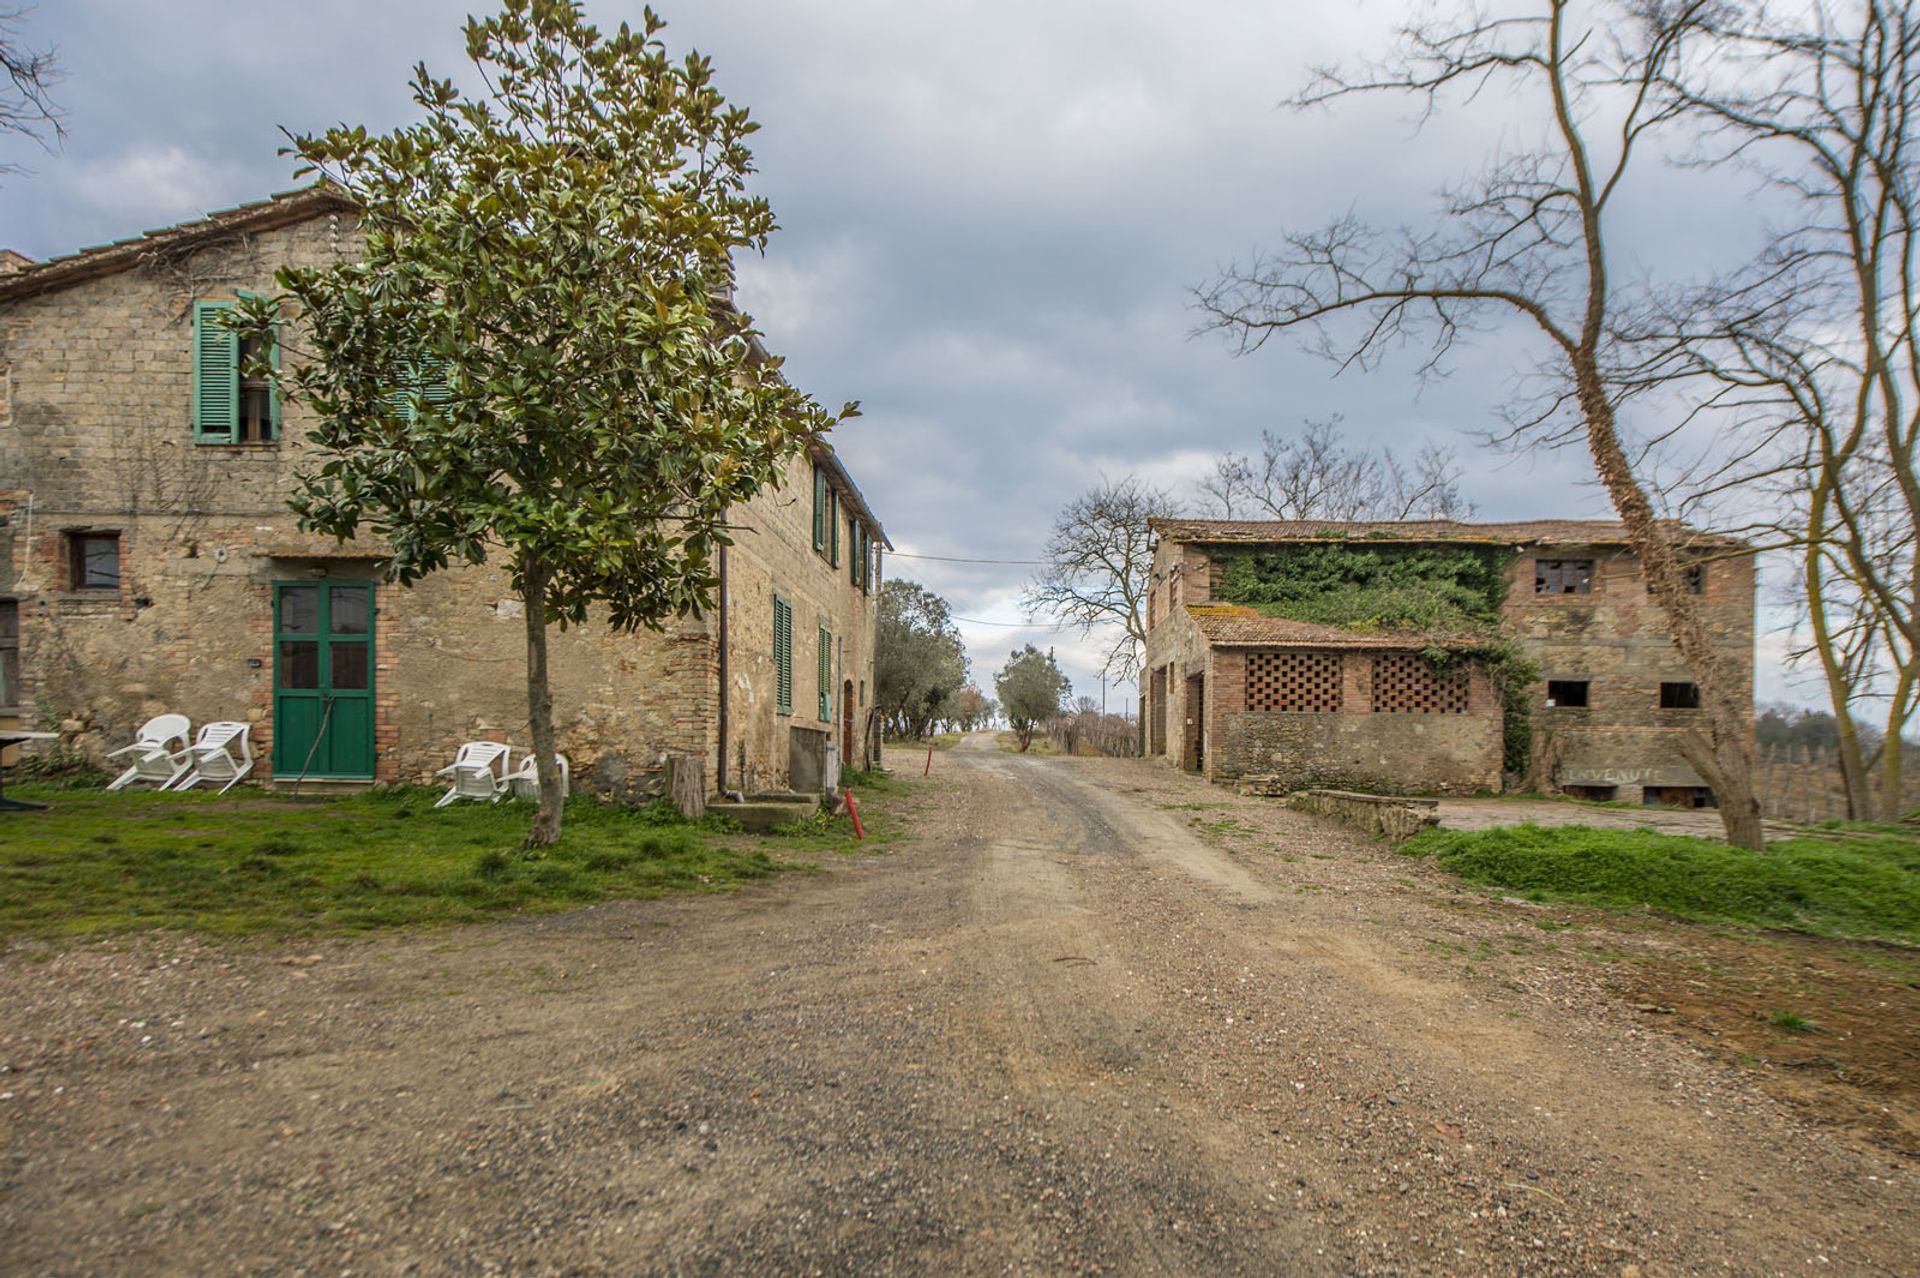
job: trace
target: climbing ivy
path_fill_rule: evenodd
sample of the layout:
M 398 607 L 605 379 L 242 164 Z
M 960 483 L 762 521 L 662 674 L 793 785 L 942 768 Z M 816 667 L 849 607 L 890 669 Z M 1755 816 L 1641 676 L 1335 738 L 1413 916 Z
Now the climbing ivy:
M 1263 614 L 1363 631 L 1408 631 L 1439 636 L 1472 636 L 1496 632 L 1514 551 L 1502 546 L 1464 545 L 1435 548 L 1425 546 L 1309 543 L 1224 552 L 1215 557 L 1222 570 L 1219 598 L 1255 609 Z
M 1530 764 L 1532 735 L 1530 686 L 1539 676 L 1538 668 L 1502 626 L 1501 613 L 1516 552 L 1504 546 L 1465 544 L 1444 547 L 1316 542 L 1217 552 L 1213 559 L 1222 571 L 1217 598 L 1270 616 L 1344 628 L 1360 633 L 1404 632 L 1422 637 L 1422 656 L 1439 672 L 1468 657 L 1482 661 L 1503 695 L 1503 770 L 1522 776 Z

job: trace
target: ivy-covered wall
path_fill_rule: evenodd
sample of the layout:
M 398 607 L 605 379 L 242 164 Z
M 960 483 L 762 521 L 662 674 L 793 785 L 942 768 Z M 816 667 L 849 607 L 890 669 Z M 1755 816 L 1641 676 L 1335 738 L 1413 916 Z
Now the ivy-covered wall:
M 1529 687 L 1539 672 L 1504 626 L 1501 617 L 1517 552 L 1508 546 L 1480 544 L 1431 546 L 1346 539 L 1213 551 L 1212 560 L 1219 570 L 1217 600 L 1252 608 L 1268 616 L 1339 627 L 1362 633 L 1402 633 L 1419 642 L 1428 661 L 1440 668 L 1466 658 L 1482 661 L 1501 695 L 1503 710 L 1503 770 L 1512 777 L 1526 774 L 1530 763 L 1533 733 Z

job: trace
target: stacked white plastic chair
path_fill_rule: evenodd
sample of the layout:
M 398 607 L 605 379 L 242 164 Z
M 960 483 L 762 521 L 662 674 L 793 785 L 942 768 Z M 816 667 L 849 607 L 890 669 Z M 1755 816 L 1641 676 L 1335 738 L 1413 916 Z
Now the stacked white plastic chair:
M 507 776 L 507 784 L 515 798 L 538 801 L 539 789 L 537 771 L 537 756 L 528 752 L 520 767 Z M 562 797 L 570 793 L 570 769 L 567 757 L 556 752 L 554 758 L 560 777 Z
M 219 792 L 223 794 L 250 773 L 255 763 L 250 748 L 250 724 L 223 721 L 203 725 L 193 742 L 175 758 L 186 765 L 185 774 L 170 787 L 176 791 L 185 791 L 204 781 L 222 783 Z
M 479 801 L 497 802 L 507 794 L 507 779 L 511 752 L 508 746 L 492 742 L 467 742 L 460 747 L 453 764 L 436 772 L 435 776 L 451 776 L 448 791 L 434 804 L 437 809 L 463 798 Z
M 130 766 L 107 786 L 108 790 L 119 790 L 137 782 L 152 784 L 159 790 L 166 790 L 182 777 L 191 764 L 185 759 L 186 748 L 192 736 L 192 724 L 186 715 L 164 714 L 151 719 L 141 727 L 133 744 L 107 754 L 108 759 L 130 756 Z

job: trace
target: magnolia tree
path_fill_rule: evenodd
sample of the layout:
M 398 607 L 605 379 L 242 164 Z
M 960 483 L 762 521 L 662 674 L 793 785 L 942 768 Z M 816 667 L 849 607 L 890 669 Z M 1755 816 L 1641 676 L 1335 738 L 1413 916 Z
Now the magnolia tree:
M 562 807 L 547 659 L 548 629 L 597 621 L 628 632 L 709 607 L 728 509 L 778 480 L 786 464 L 838 420 L 780 378 L 778 361 L 759 357 L 750 320 L 728 304 L 732 254 L 762 247 L 776 224 L 765 200 L 746 194 L 753 121 L 714 89 L 707 58 L 668 59 L 656 15 L 604 35 L 565 0 L 508 0 L 500 15 L 466 23 L 467 51 L 486 90 L 471 97 L 417 67 L 411 88 L 424 120 L 382 136 L 347 127 L 293 139 L 292 152 L 359 204 L 366 253 L 354 264 L 280 271 L 281 297 L 243 303 L 237 326 L 260 337 L 295 319 L 301 344 L 276 371 L 282 392 L 314 409 L 317 463 L 302 474 L 291 503 L 304 528 L 345 539 L 369 532 L 391 544 L 390 578 L 405 585 L 452 564 L 502 563 L 525 603 L 529 721 L 542 797 L 526 846 L 548 845 L 560 835 Z

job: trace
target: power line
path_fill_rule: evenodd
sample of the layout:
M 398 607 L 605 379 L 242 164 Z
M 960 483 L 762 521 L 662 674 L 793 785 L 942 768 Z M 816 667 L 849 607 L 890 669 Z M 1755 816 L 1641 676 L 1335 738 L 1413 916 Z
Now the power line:
M 916 554 L 894 551 L 890 557 L 953 563 L 1019 565 L 1040 565 L 1046 561 L 1023 559 L 1003 559 L 956 557 Z
M 1042 629 L 1047 627 L 1048 623 L 1040 622 L 1032 622 L 1010 623 L 960 617 L 954 617 L 952 620 L 969 624 L 997 627 L 1031 629 Z

